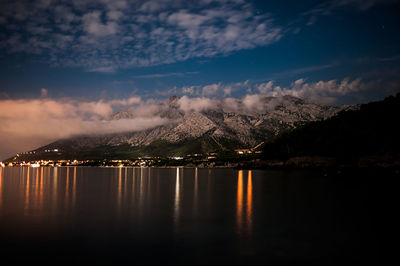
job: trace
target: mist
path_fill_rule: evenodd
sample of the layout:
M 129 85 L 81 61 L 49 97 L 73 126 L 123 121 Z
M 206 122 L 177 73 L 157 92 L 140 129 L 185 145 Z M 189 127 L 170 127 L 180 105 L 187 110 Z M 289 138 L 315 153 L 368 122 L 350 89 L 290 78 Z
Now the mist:
M 177 121 L 166 115 L 170 107 L 168 101 L 156 99 L 150 99 L 144 100 L 139 97 L 133 97 L 122 99 L 89 101 L 66 98 L 55 99 L 47 98 L 48 90 L 42 89 L 40 99 L 10 99 L 0 100 L 0 137 L 2 141 L 0 149 L 0 159 L 5 159 L 18 153 L 36 148 L 57 140 L 81 135 L 108 134 L 141 131 Z M 256 114 L 265 113 L 271 110 L 283 100 L 281 96 L 288 95 L 304 98 L 308 98 L 321 103 L 330 103 L 337 98 L 331 96 L 344 95 L 351 92 L 363 89 L 365 85 L 358 79 L 351 81 L 347 79 L 340 82 L 333 80 L 325 82 L 306 83 L 304 79 L 299 79 L 292 83 L 289 89 L 274 85 L 272 81 L 256 85 L 252 89 L 248 87 L 248 93 L 240 98 L 229 97 L 230 92 L 236 90 L 242 86 L 250 86 L 247 82 L 232 84 L 234 85 L 213 84 L 191 91 L 192 98 L 184 94 L 173 103 L 178 110 L 178 113 L 197 112 L 216 110 L 245 114 Z M 119 110 L 126 111 L 125 115 L 118 116 Z
M 33 149 L 59 139 L 67 138 L 78 135 L 109 134 L 143 130 L 168 123 L 169 120 L 153 114 L 152 112 L 148 112 L 144 115 L 128 119 L 111 120 L 110 117 L 118 108 L 126 108 L 130 106 L 141 106 L 142 100 L 136 96 L 128 99 L 107 101 L 103 100 L 95 101 L 79 101 L 72 99 L 46 99 L 0 100 L 0 136 L 2 144 L 0 150 L 0 159 L 5 159 L 19 152 Z

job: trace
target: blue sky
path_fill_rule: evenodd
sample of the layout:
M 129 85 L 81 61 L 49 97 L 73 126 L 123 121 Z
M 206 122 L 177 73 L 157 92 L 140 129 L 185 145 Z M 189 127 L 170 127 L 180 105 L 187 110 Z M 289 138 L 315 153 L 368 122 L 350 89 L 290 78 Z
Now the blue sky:
M 272 87 L 262 93 L 277 95 L 291 91 L 295 82 L 301 79 L 311 92 L 318 82 L 323 86 L 334 79 L 337 86 L 321 96 L 310 92 L 297 94 L 301 96 L 318 99 L 334 104 L 363 102 L 382 98 L 398 91 L 400 54 L 399 2 L 394 0 L 276 1 L 247 1 L 243 0 L 199 1 L 195 4 L 190 1 L 128 1 L 122 0 L 80 1 L 2 1 L 0 15 L 0 85 L 0 98 L 34 98 L 40 96 L 42 88 L 46 89 L 48 97 L 107 98 L 118 98 L 136 95 L 146 98 L 164 98 L 175 94 L 180 95 L 218 97 L 240 97 L 249 93 L 259 93 L 257 86 L 273 81 Z M 346 78 L 349 84 L 357 80 L 359 88 L 348 89 L 345 93 L 333 93 Z M 220 86 L 215 93 L 203 93 L 203 86 L 214 85 Z M 284 89 L 275 94 L 275 86 Z

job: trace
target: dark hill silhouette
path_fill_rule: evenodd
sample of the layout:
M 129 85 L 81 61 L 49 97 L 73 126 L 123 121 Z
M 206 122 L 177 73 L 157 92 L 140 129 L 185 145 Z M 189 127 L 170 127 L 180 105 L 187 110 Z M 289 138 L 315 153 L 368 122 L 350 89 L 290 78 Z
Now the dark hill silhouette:
M 288 132 L 282 134 L 273 141 L 266 144 L 264 148 L 264 159 L 271 160 L 287 160 L 294 157 L 304 157 L 308 156 L 315 157 L 330 157 L 335 159 L 338 164 L 359 164 L 366 161 L 382 162 L 392 164 L 399 161 L 400 155 L 400 127 L 399 123 L 400 105 L 400 93 L 395 96 L 391 96 L 381 101 L 361 105 L 359 110 L 342 111 L 335 116 L 323 121 L 313 122 L 295 130 Z

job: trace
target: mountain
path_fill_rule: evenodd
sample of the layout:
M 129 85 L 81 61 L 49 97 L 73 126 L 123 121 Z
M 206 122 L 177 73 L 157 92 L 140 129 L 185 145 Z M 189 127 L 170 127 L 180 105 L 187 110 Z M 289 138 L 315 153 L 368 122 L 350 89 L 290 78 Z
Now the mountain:
M 398 114 L 400 113 L 400 93 L 395 96 L 391 96 L 381 101 L 361 105 L 359 109 L 346 112 L 341 112 L 337 115 L 326 120 L 313 122 L 289 132 L 283 133 L 273 141 L 264 146 L 264 158 L 268 160 L 278 160 L 300 164 L 314 164 L 313 160 L 318 160 L 322 162 L 321 158 L 330 158 L 331 164 L 339 165 L 376 167 L 393 166 L 400 167 L 400 131 Z
M 245 99 L 213 100 L 206 108 L 190 108 L 195 104 L 184 105 L 186 98 L 181 98 L 174 96 L 152 107 L 152 115 L 166 119 L 170 123 L 141 131 L 120 133 L 116 134 L 88 136 L 78 136 L 67 139 L 63 139 L 29 152 L 18 154 L 18 160 L 57 159 L 129 159 L 141 156 L 179 156 L 194 153 L 204 153 L 224 151 L 230 151 L 240 148 L 249 148 L 254 147 L 273 138 L 283 132 L 294 129 L 312 121 L 324 120 L 344 110 L 355 109 L 357 106 L 340 106 L 340 107 L 320 105 L 310 101 L 290 96 L 278 97 L 264 97 Z M 142 110 L 134 109 L 124 109 L 111 116 L 108 120 L 126 120 L 138 117 Z

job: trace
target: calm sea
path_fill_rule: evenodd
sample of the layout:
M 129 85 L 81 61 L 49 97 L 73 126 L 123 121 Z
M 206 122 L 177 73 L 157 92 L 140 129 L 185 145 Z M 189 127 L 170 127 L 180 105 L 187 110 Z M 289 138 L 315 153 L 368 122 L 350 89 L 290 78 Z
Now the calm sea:
M 92 168 L 86 167 L 28 168 L 0 168 L 0 261 L 11 260 L 12 265 L 20 263 L 51 263 L 55 265 L 85 263 L 113 265 L 120 264 L 196 265 L 207 264 L 279 265 L 283 264 L 326 265 L 340 265 L 344 263 L 363 264 L 368 261 L 377 265 L 394 263 L 397 251 L 391 243 L 397 223 L 395 219 L 398 211 L 397 181 L 399 174 L 395 172 L 382 174 L 367 172 L 363 173 L 327 173 L 320 171 L 282 171 L 180 168 Z

